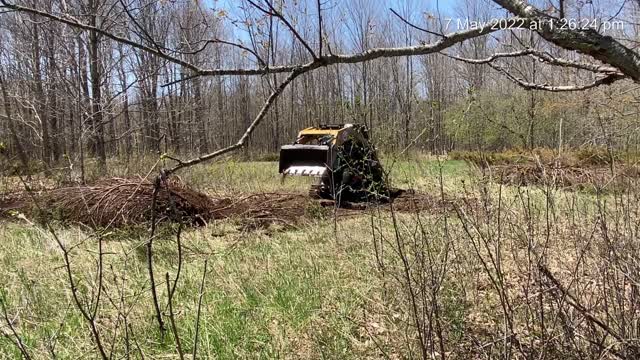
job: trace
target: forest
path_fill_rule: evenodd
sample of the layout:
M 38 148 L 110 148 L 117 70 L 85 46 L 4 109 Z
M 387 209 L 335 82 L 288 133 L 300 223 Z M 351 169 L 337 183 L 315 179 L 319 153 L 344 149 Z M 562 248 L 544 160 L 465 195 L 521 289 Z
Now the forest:
M 152 49 L 142 49 L 110 37 L 33 13 L 8 10 L 2 17 L 2 84 L 4 113 L 0 125 L 4 143 L 13 164 L 22 166 L 20 156 L 39 169 L 74 166 L 80 170 L 87 161 L 105 165 L 107 159 L 123 159 L 161 153 L 197 155 L 234 144 L 256 115 L 269 93 L 285 78 L 286 74 L 199 76 L 197 69 L 238 69 L 308 62 L 308 51 L 281 21 L 256 9 L 249 3 L 229 4 L 170 1 L 126 2 L 96 0 L 84 3 L 33 2 L 37 10 L 93 26 Z M 378 147 L 389 152 L 399 151 L 410 144 L 418 151 L 440 154 L 455 150 L 524 148 L 592 145 L 635 150 L 637 134 L 636 93 L 633 82 L 622 81 L 610 86 L 591 86 L 600 74 L 573 66 L 558 66 L 553 60 L 590 61 L 589 57 L 551 44 L 524 28 L 473 38 L 442 51 L 422 56 L 396 56 L 368 62 L 337 64 L 304 74 L 283 91 L 246 147 L 247 154 L 274 154 L 302 128 L 319 123 L 366 123 L 376 138 Z M 419 26 L 451 32 L 472 26 L 467 19 L 488 22 L 501 13 L 500 7 L 481 1 L 453 2 L 438 10 L 418 1 L 384 3 L 364 0 L 322 4 L 322 29 L 318 38 L 317 8 L 314 3 L 277 4 L 306 43 L 329 54 L 351 54 L 375 48 L 393 48 L 438 40 L 438 31 L 421 31 Z M 535 85 L 576 85 L 585 91 L 561 93 L 531 90 L 512 80 L 512 76 Z M 631 19 L 605 34 L 634 41 L 636 27 Z M 570 11 L 595 13 L 586 18 L 605 19 L 605 8 L 575 4 Z M 521 52 L 531 48 L 540 53 L 503 56 L 500 61 L 476 63 L 497 54 Z M 637 9 L 626 5 L 617 16 L 625 21 L 633 18 Z M 153 53 L 168 54 L 176 63 Z
M 132 358 L 459 359 L 475 358 L 630 359 L 640 357 L 640 246 L 638 242 L 640 159 L 640 2 L 621 0 L 95 0 L 0 0 L 0 359 Z M 321 164 L 285 164 L 285 149 L 329 149 Z M 306 143 L 309 134 L 330 135 L 313 146 Z M 366 151 L 351 160 L 355 143 Z

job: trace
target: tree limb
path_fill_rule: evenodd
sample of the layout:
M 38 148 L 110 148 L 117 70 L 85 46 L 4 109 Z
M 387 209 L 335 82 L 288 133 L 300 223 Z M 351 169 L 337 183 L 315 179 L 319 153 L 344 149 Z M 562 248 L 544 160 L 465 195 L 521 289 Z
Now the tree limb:
M 302 67 L 295 70 L 274 90 L 264 104 L 262 108 L 256 117 L 236 144 L 226 147 L 205 155 L 185 161 L 178 161 L 178 164 L 172 168 L 165 171 L 166 176 L 167 176 L 183 168 L 190 167 L 222 155 L 233 151 L 244 146 L 249 138 L 251 134 L 264 118 L 272 105 L 276 99 L 293 80 L 302 74 L 318 67 L 319 65 L 317 64 L 312 66 Z
M 460 61 L 471 64 L 478 64 L 476 65 L 484 64 L 488 64 L 499 58 L 517 57 L 530 55 L 535 53 L 535 50 L 531 49 L 525 49 L 523 50 L 506 53 L 496 53 L 487 58 L 479 59 L 475 59 L 465 58 L 454 55 L 443 53 L 442 54 L 452 59 Z
M 563 48 L 580 52 L 610 65 L 614 67 L 635 81 L 640 81 L 640 55 L 622 44 L 610 36 L 604 35 L 593 29 L 569 29 L 569 27 L 560 27 L 560 19 L 546 14 L 538 9 L 522 0 L 492 0 L 512 13 L 525 19 L 528 26 L 533 29 L 544 39 Z
M 316 58 L 307 64 L 294 64 L 257 68 L 211 69 L 204 69 L 184 60 L 127 38 L 117 35 L 100 28 L 85 24 L 79 21 L 70 19 L 33 8 L 10 3 L 6 0 L 0 0 L 3 7 L 32 14 L 63 23 L 67 25 L 89 31 L 94 31 L 108 38 L 144 51 L 191 70 L 195 75 L 208 76 L 241 75 L 260 75 L 278 73 L 290 73 L 299 68 L 314 67 L 320 64 L 324 65 L 341 64 L 353 64 L 383 58 L 424 55 L 441 51 L 463 41 L 495 32 L 500 30 L 499 26 L 493 26 L 501 21 L 514 22 L 518 18 L 497 19 L 484 26 L 451 33 L 433 43 L 402 47 L 376 48 L 353 54 L 333 54 Z
M 540 84 L 528 82 L 511 74 L 501 66 L 495 64 L 489 63 L 489 66 L 505 75 L 510 80 L 526 90 L 540 90 L 552 92 L 566 92 L 581 91 L 604 85 L 609 85 L 619 80 L 626 78 L 624 75 L 616 73 L 607 75 L 587 84 L 581 85 L 556 85 Z

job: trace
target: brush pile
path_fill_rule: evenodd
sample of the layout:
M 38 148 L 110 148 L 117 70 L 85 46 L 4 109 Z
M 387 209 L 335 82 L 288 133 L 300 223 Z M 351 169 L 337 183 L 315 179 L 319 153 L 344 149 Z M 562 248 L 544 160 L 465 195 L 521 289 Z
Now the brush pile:
M 15 210 L 32 213 L 66 222 L 80 223 L 93 227 L 117 227 L 149 223 L 152 216 L 151 206 L 153 198 L 154 184 L 146 179 L 138 178 L 111 178 L 102 180 L 90 185 L 76 185 L 44 191 L 35 196 L 35 202 L 30 200 L 28 196 L 21 196 L 19 202 L 8 200 L 4 202 L 0 201 L 0 213 Z M 263 225 L 273 223 L 289 225 L 294 224 L 304 217 L 312 201 L 302 194 L 270 193 L 249 194 L 232 197 L 210 197 L 203 193 L 191 189 L 175 177 L 171 179 L 162 185 L 156 197 L 156 220 L 161 221 L 172 221 L 197 226 L 204 225 L 213 220 L 230 218 Z
M 103 180 L 91 185 L 81 185 L 58 188 L 42 194 L 40 208 L 46 212 L 52 214 L 57 218 L 66 221 L 83 223 L 92 227 L 101 226 L 118 226 L 143 223 L 151 218 L 151 207 L 154 190 L 154 184 L 142 178 L 112 178 Z M 156 218 L 161 221 L 166 219 L 179 220 L 189 224 L 198 225 L 204 224 L 211 216 L 213 210 L 220 206 L 219 202 L 213 200 L 206 195 L 187 187 L 178 180 L 171 179 L 159 189 L 156 199 Z
M 6 217 L 10 217 L 13 212 L 19 211 L 24 208 L 25 204 L 25 200 L 23 194 L 0 194 L 0 218 Z
M 504 184 L 520 186 L 537 185 L 549 185 L 560 188 L 581 189 L 610 189 L 625 182 L 634 180 L 640 177 L 640 170 L 636 167 L 624 166 L 612 169 L 608 167 L 598 167 L 594 166 L 588 167 L 566 166 L 561 166 L 550 164 L 512 164 L 508 165 L 497 165 L 491 167 L 491 176 L 499 182 Z

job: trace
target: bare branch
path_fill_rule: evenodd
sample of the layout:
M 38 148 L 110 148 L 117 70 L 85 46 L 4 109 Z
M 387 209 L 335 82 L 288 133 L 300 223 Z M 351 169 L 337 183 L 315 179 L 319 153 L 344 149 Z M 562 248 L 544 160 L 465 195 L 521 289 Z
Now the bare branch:
M 180 360 L 184 360 L 184 352 L 183 352 L 177 327 L 174 314 L 173 307 L 173 292 L 171 288 L 169 275 L 168 271 L 165 275 L 165 279 L 167 288 L 168 296 L 168 301 L 169 317 L 171 325 L 172 333 L 173 333 L 176 345 L 176 350 L 178 354 Z
M 213 44 L 217 43 L 232 46 L 248 52 L 255 56 L 260 65 L 266 68 L 267 66 L 266 62 L 262 59 L 258 53 L 248 47 L 241 44 L 229 41 L 218 39 L 211 39 L 205 40 L 196 42 L 196 43 L 200 42 L 204 42 L 201 48 L 193 51 L 180 51 L 181 54 L 190 55 L 197 54 L 205 50 L 205 49 L 209 44 Z
M 318 49 L 319 52 L 319 56 L 322 57 L 323 47 L 323 40 L 322 21 L 323 21 L 322 17 L 321 0 L 317 0 L 318 21 L 318 37 L 319 45 Z
M 538 268 L 543 275 L 549 280 L 556 290 L 560 292 L 565 297 L 568 304 L 577 310 L 591 322 L 596 325 L 610 335 L 623 344 L 626 340 L 603 321 L 596 317 L 583 305 L 579 301 L 573 294 L 566 289 L 564 287 L 553 275 L 545 265 L 539 263 Z
M 0 329 L 0 333 L 4 336 L 10 341 L 18 348 L 24 359 L 28 360 L 32 359 L 21 337 L 16 330 L 14 326 L 13 322 L 9 317 L 4 300 L 0 295 L 0 307 L 2 311 L 2 315 L 13 337 Z
M 585 70 L 597 73 L 608 74 L 617 74 L 621 76 L 624 75 L 615 68 L 610 66 L 575 61 L 554 57 L 548 53 L 530 48 L 522 50 L 506 53 L 496 53 L 487 58 L 479 59 L 473 59 L 465 58 L 454 55 L 443 53 L 443 55 L 456 60 L 471 64 L 488 64 L 500 58 L 507 58 L 525 56 L 532 56 L 543 62 L 553 65 L 565 67 L 570 67 L 578 69 Z
M 545 52 L 537 51 L 533 51 L 532 55 L 540 60 L 550 64 L 559 66 L 568 67 L 590 71 L 600 73 L 616 73 L 622 75 L 622 73 L 614 67 L 584 62 L 579 62 L 555 57 Z
M 124 0 L 120 0 L 120 2 L 127 16 L 133 23 L 142 33 L 147 40 L 148 41 L 155 47 L 158 52 L 162 53 L 162 48 L 148 32 L 136 19 L 133 15 L 129 10 L 127 6 L 124 2 Z
M 556 85 L 540 84 L 528 82 L 520 78 L 514 76 L 502 67 L 495 64 L 489 63 L 492 68 L 504 74 L 508 79 L 527 90 L 540 90 L 552 92 L 569 92 L 586 90 L 603 85 L 609 85 L 619 80 L 626 78 L 623 74 L 610 74 L 587 84 L 581 85 Z
M 164 333 L 165 329 L 159 305 L 154 273 L 153 262 L 153 242 L 155 235 L 157 223 L 156 219 L 157 213 L 156 209 L 157 201 L 157 197 L 162 185 L 161 174 L 154 179 L 154 189 L 152 197 L 151 212 L 151 226 L 150 235 L 146 245 L 146 251 L 147 263 L 150 285 L 156 318 L 161 333 Z
M 389 8 L 390 11 L 403 22 L 409 26 L 417 30 L 433 35 L 441 37 L 445 37 L 445 35 L 440 33 L 434 32 L 424 28 L 418 26 L 410 22 L 403 17 L 392 8 Z
M 318 60 L 318 57 L 313 50 L 301 35 L 297 31 L 290 22 L 286 19 L 284 15 L 275 9 L 269 0 L 265 1 L 265 2 L 269 8 L 269 10 L 263 8 L 251 0 L 247 0 L 249 3 L 262 12 L 270 16 L 273 16 L 281 20 L 284 24 L 291 32 L 294 36 L 307 50 L 310 53 L 314 60 Z
M 560 58 L 556 58 L 546 53 L 533 49 L 528 48 L 523 50 L 506 53 L 496 53 L 487 58 L 479 59 L 473 59 L 465 58 L 449 54 L 442 54 L 452 59 L 467 63 L 477 65 L 485 64 L 504 74 L 508 79 L 527 90 L 539 90 L 555 92 L 562 92 L 579 91 L 588 89 L 603 85 L 608 85 L 618 80 L 626 78 L 627 77 L 612 67 L 580 62 L 571 61 Z M 555 86 L 544 84 L 531 83 L 517 77 L 510 73 L 503 67 L 494 63 L 494 61 L 500 58 L 520 57 L 521 56 L 533 56 L 542 61 L 554 65 L 575 68 L 594 72 L 607 75 L 590 83 L 582 85 L 573 85 Z
M 492 62 L 497 59 L 502 58 L 517 57 L 530 55 L 535 53 L 535 50 L 531 49 L 526 49 L 522 50 L 508 53 L 496 53 L 487 58 L 479 59 L 473 59 L 465 58 L 454 55 L 443 53 L 442 54 L 450 58 L 467 63 L 480 65 L 481 64 L 488 64 Z
M 572 29 L 560 26 L 560 19 L 549 15 L 522 0 L 492 0 L 516 15 L 526 19 L 526 25 L 533 29 L 546 40 L 565 49 L 574 50 L 591 56 L 596 59 L 613 66 L 635 81 L 640 81 L 640 55 L 609 36 L 603 35 L 593 29 Z
M 278 96 L 282 93 L 289 83 L 302 74 L 312 70 L 318 67 L 318 64 L 312 64 L 313 66 L 302 67 L 295 70 L 274 90 L 264 104 L 262 108 L 256 117 L 236 144 L 230 146 L 213 152 L 190 160 L 178 162 L 178 164 L 165 172 L 166 176 L 167 176 L 181 169 L 195 165 L 233 151 L 244 146 L 249 138 L 251 134 L 260 123 L 266 115 Z
M 192 356 L 192 360 L 196 360 L 197 356 L 197 352 L 199 336 L 199 331 L 201 312 L 203 295 L 204 295 L 205 282 L 207 273 L 207 269 L 208 261 L 209 260 L 205 259 L 202 279 L 200 285 L 199 295 L 197 307 L 196 319 L 194 341 Z
M 260 75 L 278 73 L 289 73 L 299 68 L 314 67 L 320 64 L 324 65 L 339 64 L 353 64 L 383 58 L 424 55 L 441 51 L 453 45 L 463 41 L 498 31 L 499 27 L 493 26 L 501 21 L 517 23 L 517 18 L 499 19 L 494 20 L 485 26 L 451 33 L 433 43 L 402 47 L 376 48 L 353 54 L 333 54 L 321 57 L 303 65 L 297 64 L 248 69 L 244 68 L 226 69 L 203 69 L 179 58 L 153 48 L 93 26 L 88 25 L 81 22 L 69 19 L 36 9 L 19 5 L 11 4 L 4 0 L 0 0 L 0 4 L 7 8 L 32 14 L 63 23 L 67 25 L 89 31 L 94 31 L 108 38 L 147 52 L 163 59 L 182 66 L 193 71 L 194 76 L 255 75 Z
M 236 144 L 226 147 L 205 155 L 185 161 L 180 161 L 172 168 L 165 171 L 165 177 L 181 169 L 193 166 L 220 156 L 234 151 L 246 145 L 247 141 L 254 130 L 262 121 L 277 98 L 284 90 L 288 85 L 292 81 L 300 75 L 318 68 L 332 64 L 343 63 L 357 63 L 383 57 L 390 57 L 429 54 L 438 52 L 464 40 L 497 31 L 497 27 L 490 26 L 486 26 L 463 31 L 452 33 L 448 36 L 432 44 L 420 45 L 408 47 L 392 48 L 383 48 L 373 49 L 354 55 L 330 55 L 319 60 L 315 60 L 303 66 L 296 67 L 289 75 L 271 94 L 256 117 Z
M 147 46 L 118 35 L 112 33 L 101 28 L 83 23 L 74 19 L 55 15 L 37 9 L 10 3 L 5 0 L 0 0 L 0 3 L 3 7 L 17 11 L 29 13 L 52 20 L 77 28 L 78 28 L 88 31 L 94 31 L 99 34 L 116 41 L 150 53 L 164 59 L 183 66 L 196 72 L 202 72 L 202 69 L 190 63 Z

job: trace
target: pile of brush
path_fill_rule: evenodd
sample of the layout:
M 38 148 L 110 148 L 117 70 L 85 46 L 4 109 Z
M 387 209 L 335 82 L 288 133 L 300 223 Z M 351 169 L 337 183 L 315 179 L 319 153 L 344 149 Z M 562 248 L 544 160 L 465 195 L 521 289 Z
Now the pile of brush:
M 499 182 L 504 184 L 525 186 L 532 185 L 550 185 L 561 188 L 584 189 L 596 188 L 600 189 L 611 188 L 639 178 L 640 173 L 638 168 L 629 166 L 621 166 L 612 170 L 607 167 L 598 167 L 592 166 L 588 167 L 547 165 L 537 164 L 513 164 L 509 165 L 498 165 L 492 167 L 493 176 Z
M 116 226 L 139 224 L 149 220 L 152 215 L 151 207 L 154 190 L 154 183 L 142 178 L 110 178 L 88 185 L 79 185 L 54 189 L 45 193 L 40 197 L 39 208 L 49 214 L 53 214 L 55 218 L 66 221 L 83 223 L 93 227 L 100 226 Z M 220 205 L 204 194 L 189 188 L 177 179 L 171 179 L 161 186 L 156 198 L 156 218 L 161 221 L 168 219 L 196 225 L 203 225 L 212 215 L 213 210 Z

